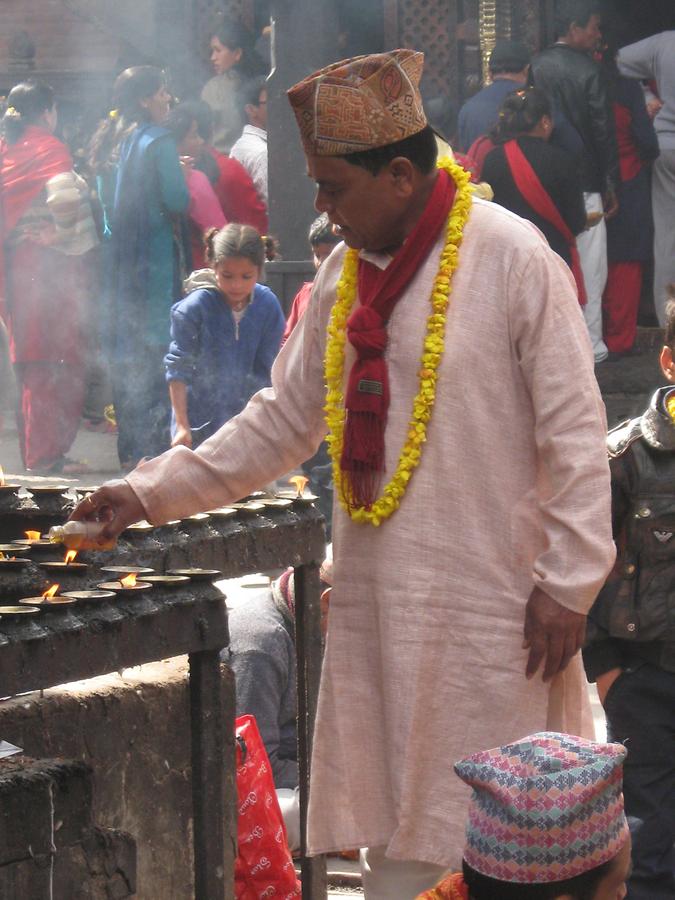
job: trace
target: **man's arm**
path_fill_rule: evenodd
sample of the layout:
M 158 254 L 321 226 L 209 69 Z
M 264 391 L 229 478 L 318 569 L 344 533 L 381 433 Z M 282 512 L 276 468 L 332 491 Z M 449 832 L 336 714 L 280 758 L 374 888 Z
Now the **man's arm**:
M 615 213 L 616 191 L 620 178 L 616 132 L 612 106 L 610 102 L 603 73 L 597 65 L 588 79 L 586 87 L 586 97 L 589 110 L 589 118 L 597 159 L 601 167 L 603 178 L 603 199 L 605 203 L 605 212 L 610 215 Z
M 546 681 L 564 668 L 583 642 L 585 618 L 612 564 L 615 553 L 611 533 L 609 472 L 605 448 L 606 430 L 604 410 L 594 374 L 592 350 L 568 268 L 543 242 L 513 267 L 513 282 L 508 294 L 510 331 L 515 352 L 532 404 L 539 473 L 537 491 L 540 521 L 545 536 L 542 548 L 533 565 L 534 588 L 528 602 L 524 630 L 525 645 L 530 649 L 526 675 L 532 677 L 543 661 Z
M 655 78 L 655 63 L 659 40 L 658 35 L 655 35 L 620 49 L 617 61 L 620 73 L 631 78 L 648 80 Z

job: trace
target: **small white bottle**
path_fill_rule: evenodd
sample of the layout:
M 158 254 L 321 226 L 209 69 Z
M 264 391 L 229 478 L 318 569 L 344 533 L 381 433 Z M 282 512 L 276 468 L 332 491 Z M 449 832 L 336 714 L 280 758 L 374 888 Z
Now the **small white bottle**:
M 116 539 L 107 539 L 101 540 L 101 535 L 106 523 L 100 522 L 69 521 L 64 524 L 51 527 L 48 533 L 49 540 L 53 543 L 60 543 L 70 550 L 112 550 L 116 545 Z

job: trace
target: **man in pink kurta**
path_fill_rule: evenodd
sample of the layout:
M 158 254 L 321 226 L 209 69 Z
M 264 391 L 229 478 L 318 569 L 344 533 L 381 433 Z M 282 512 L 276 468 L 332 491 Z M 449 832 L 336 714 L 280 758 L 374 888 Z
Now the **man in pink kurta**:
M 334 583 L 312 762 L 308 841 L 313 854 L 352 846 L 369 847 L 362 862 L 367 900 L 407 900 L 433 885 L 445 870 L 460 861 L 468 790 L 452 776 L 452 761 L 543 729 L 593 734 L 578 649 L 586 614 L 613 561 L 603 407 L 593 372 L 593 356 L 570 273 L 532 225 L 489 203 L 475 199 L 465 229 L 448 309 L 444 352 L 439 365 L 435 404 L 419 464 L 395 513 L 378 527 L 355 523 L 337 503 L 334 518 Z M 111 534 L 143 515 L 156 524 L 232 501 L 280 476 L 312 454 L 325 435 L 323 366 L 327 328 L 346 249 L 338 246 L 318 273 L 308 311 L 282 350 L 272 371 L 272 384 L 195 452 L 179 447 L 138 468 L 123 482 L 103 487 L 74 514 L 81 518 L 107 506 Z M 343 149 L 323 154 L 321 106 L 309 97 L 317 118 L 314 132 L 303 130 L 309 173 L 318 182 L 317 207 L 327 213 L 362 259 L 385 271 L 419 217 L 436 176 L 396 153 L 376 174 L 350 161 Z M 390 398 L 386 421 L 383 482 L 391 477 L 406 437 L 419 374 L 430 297 L 445 237 L 441 233 L 405 288 L 388 321 L 386 352 Z M 409 50 L 374 58 L 399 65 L 417 93 Z M 350 102 L 360 83 L 346 62 Z M 333 117 L 327 125 L 332 143 L 342 127 Z M 531 677 L 544 657 L 546 681 Z M 298 104 L 305 103 L 312 78 L 303 82 Z M 354 349 L 347 343 L 345 373 L 354 361 Z M 389 79 L 382 115 L 392 91 Z

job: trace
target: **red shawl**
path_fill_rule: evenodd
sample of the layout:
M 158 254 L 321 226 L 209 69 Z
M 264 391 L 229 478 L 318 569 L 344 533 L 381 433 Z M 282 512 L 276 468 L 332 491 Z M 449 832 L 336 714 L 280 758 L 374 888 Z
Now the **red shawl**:
M 384 463 L 384 438 L 389 402 L 388 374 L 384 354 L 387 343 L 387 324 L 397 302 L 436 242 L 452 207 L 456 190 L 454 182 L 442 169 L 438 173 L 433 190 L 422 215 L 391 263 L 383 270 L 361 259 L 358 268 L 358 292 L 360 303 L 347 320 L 347 337 L 358 353 L 349 375 L 345 399 L 346 419 L 341 469 L 349 473 L 350 489 L 348 496 L 349 504 L 370 508 L 374 501 Z
M 0 202 L 2 207 L 0 219 L 0 305 L 5 295 L 5 281 L 4 246 L 5 242 L 32 202 L 40 193 L 50 178 L 72 170 L 73 164 L 69 150 L 64 144 L 47 131 L 37 126 L 28 126 L 19 140 L 13 144 L 0 143 Z
M 571 257 L 571 268 L 577 287 L 579 302 L 583 307 L 587 301 L 585 286 L 575 237 L 569 228 L 529 162 L 514 139 L 504 144 L 505 157 L 517 189 L 534 211 L 558 230 L 569 246 Z

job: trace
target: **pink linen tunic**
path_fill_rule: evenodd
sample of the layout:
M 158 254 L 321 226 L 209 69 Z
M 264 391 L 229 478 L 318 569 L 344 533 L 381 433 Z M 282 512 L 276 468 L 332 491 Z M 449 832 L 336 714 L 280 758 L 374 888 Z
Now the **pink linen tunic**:
M 388 856 L 451 866 L 460 861 L 469 789 L 453 774 L 452 763 L 462 757 L 545 728 L 592 736 L 592 725 L 579 655 L 551 686 L 524 677 L 526 651 L 522 649 L 523 610 L 534 584 L 566 607 L 586 613 L 613 562 L 604 410 L 593 372 L 593 355 L 569 271 L 532 225 L 489 203 L 474 200 L 453 285 L 435 406 L 421 460 L 398 511 L 378 528 L 354 524 L 336 504 L 334 523 L 334 584 L 313 754 L 309 828 L 311 852 L 384 844 Z M 345 250 L 339 246 L 320 269 L 307 313 L 282 350 L 272 371 L 273 387 L 254 396 L 246 410 L 195 451 L 177 447 L 127 476 L 155 524 L 229 502 L 285 473 L 312 453 L 325 432 L 323 366 L 326 327 Z M 386 478 L 396 466 L 415 395 L 430 294 L 442 245 L 440 240 L 397 304 L 389 324 L 388 361 L 391 397 L 386 434 Z M 384 268 L 388 258 L 366 254 Z

